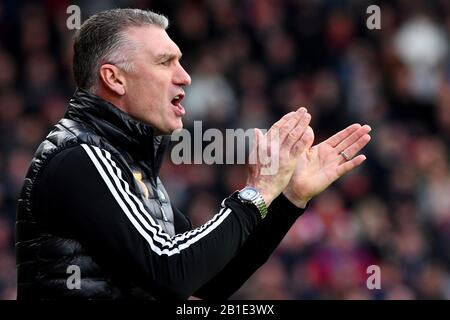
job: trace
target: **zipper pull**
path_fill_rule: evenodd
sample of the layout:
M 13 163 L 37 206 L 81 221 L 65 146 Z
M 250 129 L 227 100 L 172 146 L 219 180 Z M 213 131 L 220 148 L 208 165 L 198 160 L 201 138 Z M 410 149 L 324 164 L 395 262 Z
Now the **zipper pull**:
M 160 201 L 159 201 L 161 205 L 161 210 L 163 218 L 164 221 L 167 222 L 169 221 L 166 215 L 162 205 Z

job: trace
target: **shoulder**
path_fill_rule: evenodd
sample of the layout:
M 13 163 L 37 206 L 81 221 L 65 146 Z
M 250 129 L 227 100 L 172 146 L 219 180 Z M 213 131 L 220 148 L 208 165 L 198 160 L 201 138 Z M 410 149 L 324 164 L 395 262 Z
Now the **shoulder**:
M 40 174 L 40 178 L 38 178 L 38 181 L 43 181 L 52 180 L 56 178 L 63 178 L 67 176 L 67 175 L 72 176 L 75 170 L 76 171 L 80 172 L 81 167 L 85 166 L 89 163 L 89 159 L 84 149 L 81 144 L 77 144 L 62 149 L 54 152 L 52 155 L 47 158 Z
M 43 170 L 42 175 L 52 179 L 64 179 L 68 177 L 77 178 L 77 177 L 101 173 L 107 171 L 113 170 L 115 171 L 119 170 L 125 174 L 128 170 L 126 165 L 110 152 L 97 146 L 86 144 L 76 144 L 56 152 L 48 161 Z

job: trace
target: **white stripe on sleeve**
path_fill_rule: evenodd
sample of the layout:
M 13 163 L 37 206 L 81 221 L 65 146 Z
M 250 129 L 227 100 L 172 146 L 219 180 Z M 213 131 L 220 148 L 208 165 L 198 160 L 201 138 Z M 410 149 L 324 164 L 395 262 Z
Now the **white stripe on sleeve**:
M 180 251 L 187 248 L 207 235 L 220 225 L 228 216 L 232 211 L 228 208 L 222 208 L 211 220 L 200 227 L 182 234 L 171 237 L 166 233 L 162 229 L 152 217 L 145 209 L 141 201 L 130 190 L 129 185 L 122 177 L 122 172 L 111 158 L 110 153 L 95 146 L 90 146 L 86 144 L 81 145 L 86 152 L 104 181 L 110 191 L 122 210 L 135 228 L 146 240 L 153 251 L 159 255 L 165 254 L 169 256 L 180 253 Z M 101 152 L 105 152 L 105 155 Z M 147 221 L 144 216 L 148 219 Z

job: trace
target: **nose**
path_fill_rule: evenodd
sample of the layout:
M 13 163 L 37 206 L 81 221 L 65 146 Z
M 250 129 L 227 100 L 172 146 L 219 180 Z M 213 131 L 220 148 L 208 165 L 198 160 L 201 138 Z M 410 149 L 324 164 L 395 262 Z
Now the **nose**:
M 187 86 L 191 84 L 191 78 L 190 76 L 182 66 L 178 62 L 178 66 L 176 71 L 174 75 L 174 83 L 177 85 L 183 86 Z

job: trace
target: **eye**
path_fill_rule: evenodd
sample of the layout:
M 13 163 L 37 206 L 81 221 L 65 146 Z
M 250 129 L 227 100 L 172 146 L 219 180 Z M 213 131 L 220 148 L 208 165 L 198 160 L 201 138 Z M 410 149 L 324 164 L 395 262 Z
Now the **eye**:
M 161 62 L 161 65 L 165 66 L 169 66 L 171 62 L 171 59 L 167 59 L 169 60 L 165 60 Z

